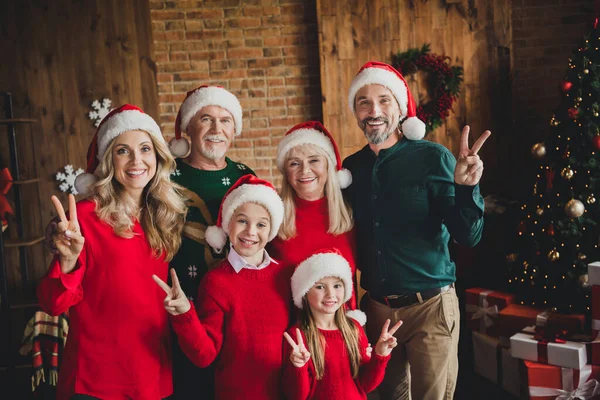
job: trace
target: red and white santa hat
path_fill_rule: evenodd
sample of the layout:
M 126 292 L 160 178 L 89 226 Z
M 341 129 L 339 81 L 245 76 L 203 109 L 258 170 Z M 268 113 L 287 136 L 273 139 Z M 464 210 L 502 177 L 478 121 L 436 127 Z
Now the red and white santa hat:
M 180 107 L 175 124 L 175 137 L 169 143 L 170 150 L 174 157 L 183 157 L 189 152 L 190 146 L 187 140 L 181 136 L 182 132 L 187 132 L 188 125 L 197 112 L 207 106 L 218 106 L 224 108 L 232 114 L 235 126 L 235 135 L 240 136 L 242 129 L 242 108 L 240 103 L 236 96 L 221 86 L 215 86 L 203 85 L 188 92 L 183 102 Z
M 317 281 L 327 277 L 336 277 L 341 279 L 344 284 L 344 295 L 343 302 L 345 303 L 352 297 L 353 289 L 353 280 L 351 268 L 348 262 L 337 248 L 327 248 L 319 250 L 298 265 L 291 279 L 291 285 L 293 301 L 296 306 L 301 309 L 303 308 L 303 298 Z M 354 319 L 362 325 L 366 324 L 366 316 L 361 310 L 350 310 L 345 314 Z
M 271 226 L 268 241 L 271 241 L 277 234 L 283 220 L 284 212 L 283 203 L 274 186 L 269 182 L 250 174 L 247 174 L 238 179 L 227 192 L 221 203 L 216 226 L 209 226 L 206 231 L 205 236 L 207 242 L 217 253 L 221 253 L 227 241 L 227 237 L 229 233 L 229 225 L 235 210 L 243 204 L 250 202 L 259 204 L 265 207 L 271 218 Z
M 138 107 L 130 104 L 125 104 L 108 113 L 102 120 L 98 127 L 95 135 L 88 148 L 86 173 L 78 175 L 75 180 L 74 186 L 78 193 L 87 196 L 90 192 L 93 185 L 99 179 L 94 173 L 105 153 L 110 143 L 118 136 L 128 131 L 138 130 L 145 131 L 158 141 L 165 143 L 161 130 L 155 120 Z
M 343 168 L 338 148 L 332 136 L 320 122 L 316 121 L 308 121 L 299 124 L 291 128 L 282 139 L 278 146 L 276 163 L 280 172 L 284 173 L 284 165 L 286 157 L 289 151 L 298 145 L 311 144 L 320 148 L 327 154 L 329 162 L 333 164 L 339 182 L 342 189 L 349 187 L 352 182 L 352 176 L 349 170 Z
M 418 140 L 424 138 L 426 131 L 426 125 L 416 115 L 416 105 L 404 77 L 395 68 L 388 64 L 376 61 L 371 61 L 363 65 L 353 80 L 350 86 L 348 98 L 348 103 L 352 112 L 355 113 L 355 98 L 358 91 L 365 86 L 372 84 L 379 84 L 389 89 L 397 100 L 400 110 L 401 118 L 407 117 L 402 124 L 402 132 L 404 136 L 411 140 Z

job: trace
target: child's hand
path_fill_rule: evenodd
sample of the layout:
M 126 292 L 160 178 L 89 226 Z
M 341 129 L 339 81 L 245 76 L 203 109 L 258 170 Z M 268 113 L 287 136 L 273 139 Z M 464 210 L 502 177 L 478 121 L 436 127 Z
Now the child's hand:
M 300 368 L 304 366 L 308 362 L 310 358 L 310 354 L 307 350 L 303 342 L 303 339 L 300 330 L 296 327 L 297 343 L 294 341 L 287 332 L 284 332 L 284 336 L 292 348 L 293 350 L 290 356 L 290 361 L 295 367 Z
M 388 330 L 391 320 L 387 319 L 384 325 L 380 336 L 375 346 L 375 353 L 380 356 L 384 357 L 388 356 L 391 352 L 397 345 L 397 339 L 393 335 L 402 324 L 402 321 L 398 321 L 388 332 Z
M 189 301 L 181 288 L 178 278 L 174 269 L 170 270 L 173 287 L 170 286 L 155 275 L 152 276 L 155 282 L 165 291 L 167 295 L 164 300 L 164 307 L 167 312 L 172 315 L 178 315 L 186 313 L 190 310 L 191 306 Z

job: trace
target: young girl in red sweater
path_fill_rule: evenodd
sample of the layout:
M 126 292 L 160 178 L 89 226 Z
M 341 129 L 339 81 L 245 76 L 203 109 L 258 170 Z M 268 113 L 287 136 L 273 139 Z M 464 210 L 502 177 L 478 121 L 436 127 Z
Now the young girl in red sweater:
M 209 227 L 206 232 L 206 242 L 218 251 L 222 251 L 228 235 L 230 243 L 230 250 L 227 258 L 217 267 L 206 274 L 199 286 L 195 309 L 182 291 L 175 272 L 171 270 L 173 288 L 155 276 L 155 280 L 167 293 L 164 303 L 182 350 L 196 366 L 205 367 L 216 361 L 215 390 L 217 399 L 227 399 L 278 400 L 282 398 L 281 387 L 281 376 L 283 353 L 281 336 L 290 325 L 292 305 L 289 283 L 293 270 L 293 266 L 285 266 L 270 258 L 263 247 L 276 235 L 283 218 L 283 204 L 274 187 L 268 182 L 251 175 L 245 175 L 236 182 L 226 194 L 221 204 L 217 225 Z
M 376 388 L 382 381 L 391 352 L 398 342 L 393 335 L 401 324 L 401 320 L 389 330 L 390 320 L 385 323 L 380 336 L 375 346 L 373 354 L 364 332 L 359 323 L 345 314 L 344 304 L 352 295 L 352 273 L 348 262 L 337 249 L 327 249 L 314 254 L 299 265 L 293 275 L 291 281 L 293 299 L 295 304 L 300 310 L 298 324 L 283 335 L 289 344 L 289 359 L 284 366 L 283 389 L 287 398 L 291 400 L 324 399 L 339 399 L 350 400 L 367 399 L 366 394 Z

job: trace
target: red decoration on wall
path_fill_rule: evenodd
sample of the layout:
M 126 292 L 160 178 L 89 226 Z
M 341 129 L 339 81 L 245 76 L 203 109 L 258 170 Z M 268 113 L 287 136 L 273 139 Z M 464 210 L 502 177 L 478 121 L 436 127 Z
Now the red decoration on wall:
M 12 177 L 8 168 L 4 168 L 0 173 L 0 219 L 4 219 L 6 214 L 14 214 L 14 212 L 6 197 L 6 195 L 12 186 Z

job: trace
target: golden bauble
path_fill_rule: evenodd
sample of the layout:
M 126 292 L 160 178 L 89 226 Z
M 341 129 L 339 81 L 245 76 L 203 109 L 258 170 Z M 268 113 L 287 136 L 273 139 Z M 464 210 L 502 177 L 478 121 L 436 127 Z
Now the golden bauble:
M 550 251 L 547 256 L 549 260 L 554 262 L 555 261 L 559 260 L 560 256 L 559 252 L 556 250 L 554 249 Z
M 561 175 L 564 179 L 568 180 L 572 179 L 574 175 L 574 171 L 569 167 L 566 167 L 561 170 Z
M 577 256 L 578 260 L 581 260 L 582 261 L 586 259 L 587 258 L 586 254 L 582 253 L 579 253 Z
M 535 159 L 540 160 L 544 158 L 546 154 L 546 148 L 544 143 L 540 142 L 533 145 L 531 151 L 532 155 Z
M 515 262 L 517 259 L 518 255 L 515 253 L 511 253 L 506 256 L 506 261 L 509 262 Z
M 588 200 L 586 200 L 588 204 L 594 204 L 596 202 L 596 198 L 595 198 L 594 194 L 590 194 L 587 199 Z
M 585 210 L 585 207 L 582 202 L 576 199 L 572 199 L 567 202 L 567 203 L 564 208 L 566 214 L 571 218 L 578 218 L 582 216 Z
M 585 74 L 589 74 L 589 69 L 584 69 L 583 72 Z
M 577 99 L 578 102 L 581 102 L 582 100 L 581 96 L 580 98 L 579 96 Z
M 588 274 L 581 274 L 578 279 L 578 283 L 580 287 L 585 288 L 589 286 L 589 279 Z
M 542 208 L 538 208 L 537 210 L 536 208 L 536 213 L 538 216 L 542 216 L 544 213 L 544 209 Z
M 594 117 L 598 117 L 600 114 L 597 112 L 595 112 L 593 113 Z

